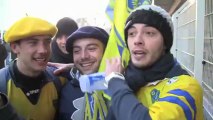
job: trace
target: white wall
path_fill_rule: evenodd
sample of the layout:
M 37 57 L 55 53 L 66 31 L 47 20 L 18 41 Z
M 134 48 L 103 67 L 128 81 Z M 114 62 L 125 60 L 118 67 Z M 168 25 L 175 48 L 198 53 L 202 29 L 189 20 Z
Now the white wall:
M 64 17 L 70 17 L 74 19 L 85 17 L 92 18 L 96 18 L 98 22 L 97 22 L 99 25 L 99 21 L 105 22 L 109 22 L 106 16 L 105 15 L 105 9 L 107 5 L 109 0 L 0 0 L 0 29 L 7 29 L 12 23 L 21 18 L 27 14 L 31 16 L 39 17 L 47 20 L 54 24 L 61 18 Z M 96 25 L 96 23 L 93 24 Z

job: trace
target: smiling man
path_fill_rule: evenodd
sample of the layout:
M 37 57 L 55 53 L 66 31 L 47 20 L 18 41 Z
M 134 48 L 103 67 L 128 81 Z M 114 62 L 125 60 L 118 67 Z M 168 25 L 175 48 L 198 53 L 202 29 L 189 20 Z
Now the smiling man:
M 108 41 L 108 37 L 109 37 L 106 31 L 101 28 L 92 26 L 86 26 L 80 28 L 73 33 L 69 36 L 67 41 L 66 48 L 68 52 L 73 53 L 73 57 L 75 68 L 77 68 L 80 74 L 89 74 L 97 72 L 105 50 Z M 82 119 L 89 120 L 93 119 L 95 120 L 99 118 L 102 120 L 104 120 L 106 116 L 107 111 L 105 101 L 104 103 L 102 95 L 95 93 L 89 94 L 91 93 L 82 93 L 79 85 L 78 76 L 77 74 L 76 78 L 67 83 L 63 89 L 62 90 L 60 106 L 59 113 L 60 120 L 84 120 Z
M 76 67 L 84 74 L 90 74 L 98 71 L 96 70 L 99 68 L 100 62 L 102 58 L 104 50 L 104 46 L 103 43 L 98 40 L 94 38 L 81 38 L 74 42 L 73 46 L 74 62 Z
M 59 91 L 58 90 L 60 84 L 63 80 L 55 77 L 54 76 L 49 68 L 47 68 L 47 62 L 49 61 L 50 53 L 50 44 L 52 37 L 57 33 L 57 28 L 53 25 L 46 21 L 39 18 L 29 17 L 25 17 L 14 23 L 5 34 L 5 41 L 10 44 L 11 50 L 17 55 L 17 59 L 13 61 L 10 65 L 0 70 L 0 91 L 8 96 L 8 100 L 11 104 L 15 111 L 22 117 L 28 120 L 53 120 L 55 116 L 57 108 L 58 96 Z M 1 115 L 0 119 L 5 119 L 11 113 L 7 112 L 9 113 L 5 115 Z M 7 103 L 4 104 L 7 105 Z M 1 108 L 0 111 L 1 114 Z

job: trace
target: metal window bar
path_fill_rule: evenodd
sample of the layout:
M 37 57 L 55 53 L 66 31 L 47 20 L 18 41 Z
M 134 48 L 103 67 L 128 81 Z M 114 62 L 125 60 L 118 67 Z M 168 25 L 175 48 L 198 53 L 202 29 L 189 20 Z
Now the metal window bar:
M 194 55 L 189 53 L 185 51 L 176 49 L 178 51 L 186 54 L 190 56 L 194 57 Z
M 211 65 L 213 65 L 213 63 L 207 60 L 202 60 L 205 62 Z
M 180 28 L 187 25 L 196 21 L 196 19 L 189 21 L 177 27 Z
M 209 13 L 204 16 L 207 17 L 213 14 L 213 12 Z
M 178 39 L 187 40 L 194 40 L 196 38 L 194 37 L 183 37 Z
M 213 37 L 205 37 L 205 40 L 213 40 Z
M 178 61 L 183 68 L 187 70 L 190 74 L 194 76 L 194 72 L 192 71 L 187 67 L 180 61 L 178 59 Z

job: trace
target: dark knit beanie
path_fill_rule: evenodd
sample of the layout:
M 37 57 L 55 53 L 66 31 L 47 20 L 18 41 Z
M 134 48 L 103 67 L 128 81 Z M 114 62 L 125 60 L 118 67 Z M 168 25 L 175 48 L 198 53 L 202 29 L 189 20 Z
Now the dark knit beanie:
M 128 33 L 127 35 L 128 30 L 133 24 L 138 23 L 142 23 L 150 26 L 155 28 L 160 31 L 164 39 L 164 43 L 166 47 L 166 52 L 170 52 L 171 46 L 172 48 L 173 40 L 173 26 L 171 18 L 169 14 L 165 10 L 160 7 L 152 5 L 143 5 L 139 7 L 134 11 L 133 11 L 127 19 L 126 21 L 125 32 L 125 39 L 127 44 Z
M 72 19 L 68 17 L 65 17 L 61 19 L 57 22 L 56 26 L 58 29 L 58 31 L 56 35 L 56 38 L 61 37 L 63 35 L 69 36 L 70 35 L 76 30 L 78 29 L 78 26 L 76 22 Z
M 77 30 L 70 35 L 67 40 L 66 46 L 66 50 L 70 53 L 72 52 L 73 42 L 78 39 L 87 38 L 94 38 L 99 40 L 104 44 L 104 48 L 106 47 L 108 40 L 109 36 L 107 32 L 103 29 L 98 27 L 90 26 L 85 26 L 83 27 L 82 27 Z

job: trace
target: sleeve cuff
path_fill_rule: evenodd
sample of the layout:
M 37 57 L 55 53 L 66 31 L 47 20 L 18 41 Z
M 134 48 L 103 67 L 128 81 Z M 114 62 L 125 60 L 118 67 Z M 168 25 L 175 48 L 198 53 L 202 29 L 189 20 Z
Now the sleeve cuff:
M 108 86 L 109 81 L 113 78 L 118 78 L 124 80 L 125 80 L 125 78 L 121 73 L 117 72 L 114 72 L 110 73 L 107 77 L 106 75 L 105 80 Z

